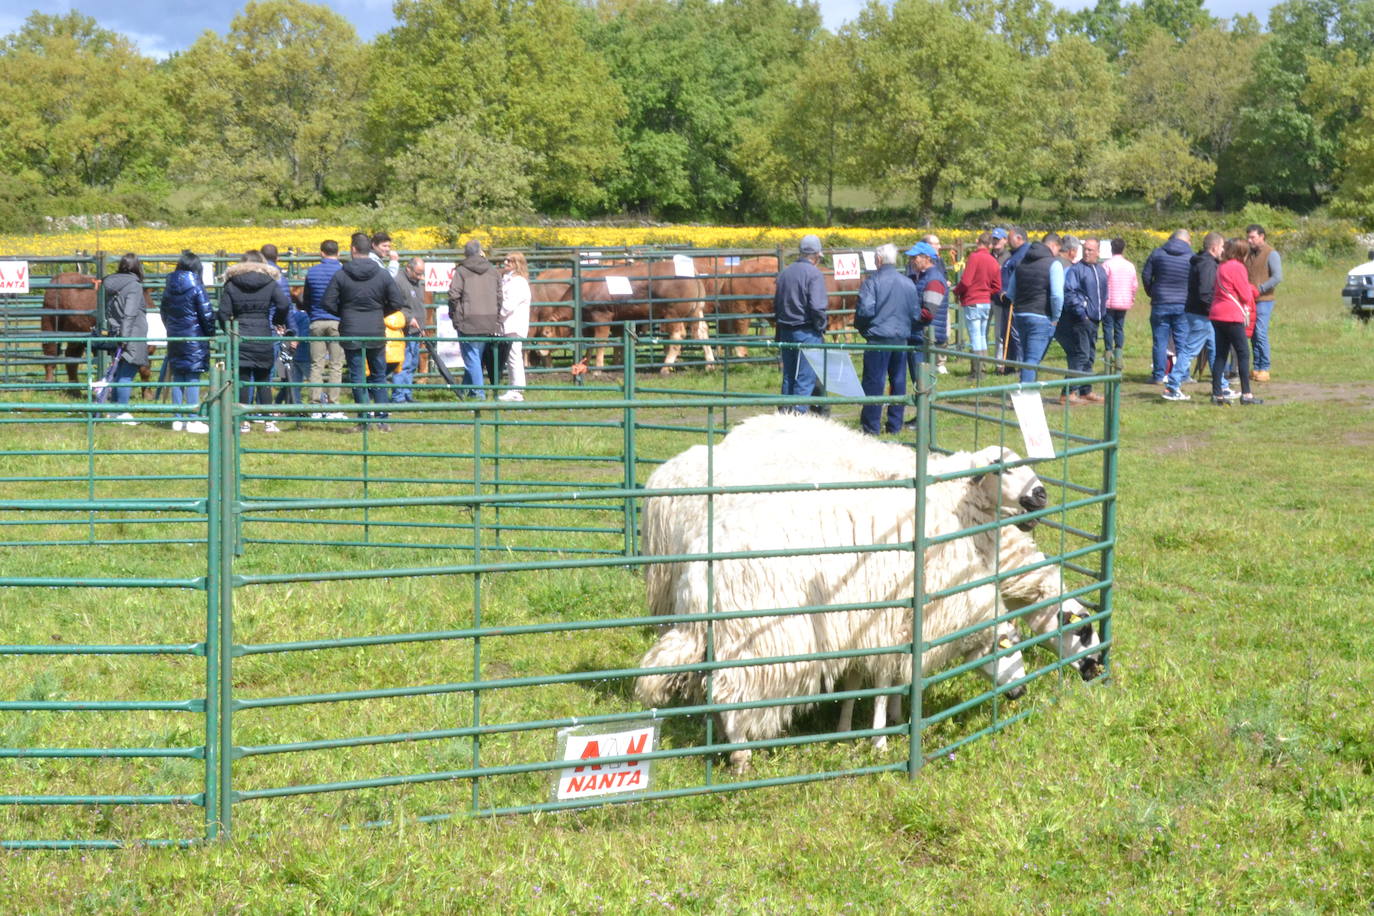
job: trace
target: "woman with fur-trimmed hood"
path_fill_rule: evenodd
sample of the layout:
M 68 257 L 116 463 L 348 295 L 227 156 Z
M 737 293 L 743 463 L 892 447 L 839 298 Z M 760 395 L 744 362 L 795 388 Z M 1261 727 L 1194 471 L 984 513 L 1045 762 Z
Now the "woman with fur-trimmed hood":
M 278 284 L 279 271 L 265 260 L 259 251 L 247 251 L 240 262 L 228 268 L 220 298 L 221 319 L 237 321 L 240 338 L 239 355 L 240 403 L 264 405 L 271 402 L 271 394 L 268 384 L 275 359 L 274 337 L 277 329 L 285 325 L 290 308 L 290 302 Z M 269 422 L 266 430 L 276 432 L 275 425 Z

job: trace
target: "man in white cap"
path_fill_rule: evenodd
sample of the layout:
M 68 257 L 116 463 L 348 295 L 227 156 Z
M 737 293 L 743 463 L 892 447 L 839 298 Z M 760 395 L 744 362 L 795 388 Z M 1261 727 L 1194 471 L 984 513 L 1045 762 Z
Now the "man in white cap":
M 826 326 L 828 296 L 823 275 L 817 265 L 822 256 L 821 242 L 816 235 L 808 234 L 800 240 L 800 258 L 781 271 L 777 278 L 774 301 L 777 342 L 804 345 L 821 344 Z M 781 394 L 810 396 L 818 389 L 820 383 L 815 373 L 801 354 L 801 346 L 781 348 L 782 376 Z M 809 406 L 802 404 L 791 409 L 798 413 L 806 413 Z

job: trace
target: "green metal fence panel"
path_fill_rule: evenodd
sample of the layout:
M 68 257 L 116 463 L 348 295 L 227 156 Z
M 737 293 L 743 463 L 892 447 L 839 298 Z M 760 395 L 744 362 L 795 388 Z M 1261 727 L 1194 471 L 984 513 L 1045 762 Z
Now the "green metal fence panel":
M 809 484 L 806 493 L 874 491 L 911 514 L 913 537 L 796 548 L 717 542 L 715 510 L 742 494 L 787 500 L 798 484 L 718 481 L 717 451 L 708 448 L 704 486 L 646 489 L 651 471 L 692 444 L 717 444 L 735 420 L 796 404 L 767 390 L 776 382 L 760 369 L 663 377 L 640 365 L 634 330 L 623 331 L 626 372 L 591 385 L 534 384 L 524 402 L 427 398 L 388 406 L 388 433 L 363 405 L 341 405 L 347 420 L 317 418 L 312 404 L 240 405 L 234 336 L 221 337 L 197 414 L 211 430 L 202 438 L 169 430 L 172 406 L 135 401 L 136 428 L 113 423 L 108 406 L 50 398 L 21 384 L 3 389 L 0 420 L 9 432 L 0 459 L 0 605 L 12 636 L 0 649 L 0 766 L 23 767 L 0 800 L 0 837 L 10 847 L 190 843 L 326 816 L 352 825 L 545 810 L 695 795 L 881 772 L 905 772 L 1024 718 L 1053 680 L 1078 676 L 1051 652 L 1070 624 L 1029 632 L 1030 617 L 1070 596 L 1100 630 L 1110 672 L 1118 377 L 1092 376 L 1109 394 L 1102 412 L 1048 412 L 1057 456 L 1034 466 L 1054 498 L 1039 512 L 1041 557 L 1028 569 L 1053 572 L 1058 594 L 978 623 L 1020 631 L 982 655 L 896 683 L 833 684 L 784 696 L 717 697 L 720 674 L 775 665 L 911 659 L 980 630 L 925 636 L 924 608 L 962 590 L 1002 585 L 1017 569 L 947 588 L 929 588 L 920 559 L 931 546 L 1001 526 L 997 523 L 927 537 L 922 495 L 932 478 L 927 456 L 1021 441 L 1008 396 L 1016 390 L 1063 390 L 1071 376 L 1046 369 L 1031 386 L 921 374 L 906 479 Z M 911 589 L 888 600 L 719 610 L 715 604 L 732 564 L 798 556 L 903 556 L 911 566 Z M 742 620 L 807 619 L 881 611 L 910 618 L 908 641 L 750 658 L 718 654 L 720 628 Z M 653 784 L 638 793 L 560 799 L 554 791 L 569 734 L 631 730 L 648 720 L 660 735 L 655 750 L 597 754 L 603 772 L 649 767 Z M 645 500 L 663 497 L 705 499 L 705 549 L 648 555 L 641 531 Z M 704 565 L 706 603 L 662 616 L 645 609 L 645 568 L 670 563 Z M 704 656 L 672 669 L 638 666 L 663 624 L 704 626 Z M 646 711 L 632 697 L 636 677 L 675 672 L 702 679 L 703 695 Z M 814 707 L 785 730 L 754 740 L 729 740 L 720 717 L 790 706 Z M 868 705 L 904 695 L 907 721 L 839 731 L 832 716 L 845 699 Z M 975 680 L 979 665 L 1020 652 L 1028 659 L 1022 679 L 986 687 Z M 817 402 L 844 419 L 882 398 L 821 397 Z M 740 750 L 754 752 L 749 774 L 726 773 L 720 759 Z M 828 344 L 827 359 L 854 359 L 862 347 Z M 1033 698 L 1008 699 L 1023 686 Z

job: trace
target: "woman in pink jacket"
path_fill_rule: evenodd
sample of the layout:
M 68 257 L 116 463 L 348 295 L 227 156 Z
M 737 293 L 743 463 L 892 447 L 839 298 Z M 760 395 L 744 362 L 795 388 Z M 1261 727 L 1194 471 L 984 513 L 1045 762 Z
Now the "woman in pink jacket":
M 1255 405 L 1263 402 L 1253 397 L 1250 387 L 1250 349 L 1247 338 L 1252 334 L 1256 317 L 1256 289 L 1250 282 L 1244 260 L 1249 251 L 1249 243 L 1240 238 L 1233 238 L 1226 244 L 1218 270 L 1209 315 L 1216 337 L 1212 368 L 1212 403 L 1226 407 L 1231 403 L 1222 397 L 1222 382 L 1229 355 L 1234 352 L 1242 389 L 1241 405 Z

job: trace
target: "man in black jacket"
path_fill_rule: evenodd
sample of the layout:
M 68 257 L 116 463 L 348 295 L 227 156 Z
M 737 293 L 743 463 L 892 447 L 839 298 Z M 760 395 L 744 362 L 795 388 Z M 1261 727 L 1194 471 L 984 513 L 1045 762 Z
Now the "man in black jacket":
M 1209 316 L 1220 258 L 1225 242 L 1224 235 L 1211 231 L 1204 237 L 1202 248 L 1191 257 L 1183 325 L 1183 340 L 1176 342 L 1176 358 L 1172 369 L 1166 379 L 1166 389 L 1163 396 L 1166 400 L 1177 401 L 1189 400 L 1190 396 L 1181 390 L 1181 385 L 1189 379 L 1189 365 L 1201 353 L 1210 367 L 1215 348 L 1214 331 Z M 1223 396 L 1231 399 L 1239 396 L 1232 393 L 1223 380 Z
M 391 275 L 370 257 L 371 243 L 367 234 L 359 232 L 353 235 L 351 241 L 351 258 L 332 278 L 321 303 L 323 310 L 339 316 L 339 334 L 345 355 L 348 382 L 353 386 L 355 404 L 384 403 L 386 399 L 385 328 L 383 322 L 385 315 L 405 309 L 405 302 Z M 372 416 L 384 422 L 388 413 L 380 412 Z M 362 429 L 367 415 L 360 414 L 358 430 Z M 380 422 L 377 429 L 389 432 L 389 424 Z

